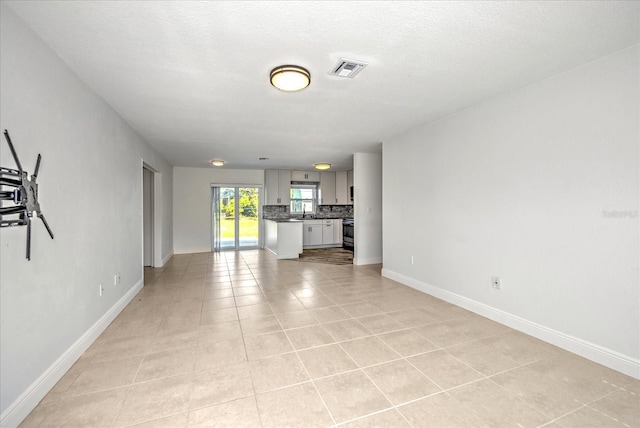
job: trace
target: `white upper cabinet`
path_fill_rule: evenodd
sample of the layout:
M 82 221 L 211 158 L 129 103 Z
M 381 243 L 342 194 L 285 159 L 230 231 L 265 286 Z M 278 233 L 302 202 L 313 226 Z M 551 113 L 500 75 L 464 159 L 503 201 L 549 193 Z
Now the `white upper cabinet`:
M 292 171 L 291 177 L 291 181 L 302 182 L 320 182 L 320 172 L 316 171 Z
M 320 173 L 320 184 L 319 205 L 334 205 L 337 203 L 336 196 L 336 173 L 334 172 L 324 171 Z
M 279 189 L 278 170 L 265 170 L 265 205 L 278 205 L 279 193 Z
M 290 194 L 291 182 L 291 171 L 287 170 L 279 170 L 279 191 L 281 202 L 279 204 L 289 206 L 290 204 L 290 200 L 291 192 Z
M 345 205 L 349 204 L 349 189 L 347 184 L 348 180 L 348 174 L 345 170 L 344 172 L 336 172 L 336 200 L 338 205 Z
M 265 205 L 283 205 L 288 206 L 290 202 L 291 171 L 287 170 L 265 170 Z

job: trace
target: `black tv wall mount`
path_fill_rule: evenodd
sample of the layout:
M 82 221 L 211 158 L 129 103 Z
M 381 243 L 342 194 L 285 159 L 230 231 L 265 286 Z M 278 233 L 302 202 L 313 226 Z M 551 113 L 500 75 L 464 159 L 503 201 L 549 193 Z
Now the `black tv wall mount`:
M 29 261 L 31 257 L 31 219 L 34 213 L 41 219 L 52 240 L 54 235 L 47 222 L 41 210 L 38 200 L 38 184 L 36 182 L 42 156 L 38 154 L 34 172 L 29 180 L 27 171 L 23 170 L 9 134 L 7 130 L 4 130 L 4 135 L 18 170 L 0 166 L 0 204 L 0 227 L 27 226 L 26 245 L 26 257 Z M 4 201 L 9 201 L 13 204 L 10 206 L 4 206 Z

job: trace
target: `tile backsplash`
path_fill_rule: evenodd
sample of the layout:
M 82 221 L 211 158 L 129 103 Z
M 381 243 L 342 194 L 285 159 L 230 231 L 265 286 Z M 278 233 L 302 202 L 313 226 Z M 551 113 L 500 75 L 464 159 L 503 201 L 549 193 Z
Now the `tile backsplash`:
M 316 213 L 318 217 L 333 218 L 349 218 L 353 217 L 353 205 L 319 205 L 318 208 L 318 212 Z
M 316 218 L 349 218 L 353 217 L 353 205 L 321 205 L 317 207 Z M 301 217 L 300 213 L 295 215 L 290 213 L 288 206 L 276 205 L 263 205 L 263 218 L 275 220 L 286 219 L 293 217 Z
M 276 205 L 263 205 L 263 218 L 276 220 L 281 219 L 287 219 L 291 217 L 288 206 Z

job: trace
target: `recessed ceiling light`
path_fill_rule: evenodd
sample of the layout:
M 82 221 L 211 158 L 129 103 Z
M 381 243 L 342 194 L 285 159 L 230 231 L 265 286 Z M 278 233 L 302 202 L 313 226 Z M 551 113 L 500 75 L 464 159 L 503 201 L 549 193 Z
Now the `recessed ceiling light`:
M 210 161 L 210 163 L 214 166 L 222 166 L 226 163 L 225 162 L 224 160 L 215 159 Z
M 331 164 L 330 163 L 320 162 L 322 163 L 318 163 L 314 164 L 314 167 L 319 170 L 326 170 L 331 168 Z
M 307 87 L 310 83 L 310 72 L 300 66 L 290 65 L 283 65 L 273 69 L 270 74 L 270 80 L 272 85 L 278 89 L 289 92 L 298 91 Z

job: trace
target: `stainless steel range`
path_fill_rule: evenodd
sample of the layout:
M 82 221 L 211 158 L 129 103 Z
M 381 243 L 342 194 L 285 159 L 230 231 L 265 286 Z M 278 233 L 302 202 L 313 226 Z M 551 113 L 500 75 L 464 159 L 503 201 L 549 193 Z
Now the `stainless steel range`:
M 347 218 L 343 220 L 343 248 L 347 250 L 354 251 L 354 218 Z

